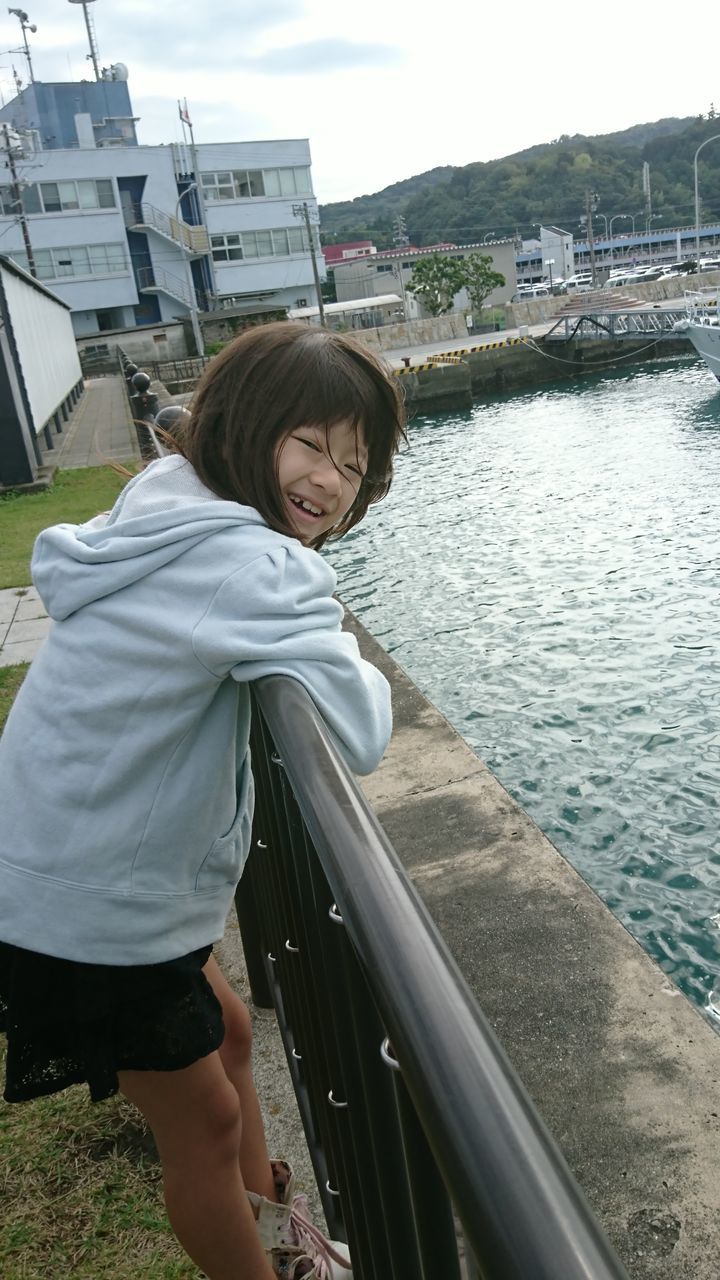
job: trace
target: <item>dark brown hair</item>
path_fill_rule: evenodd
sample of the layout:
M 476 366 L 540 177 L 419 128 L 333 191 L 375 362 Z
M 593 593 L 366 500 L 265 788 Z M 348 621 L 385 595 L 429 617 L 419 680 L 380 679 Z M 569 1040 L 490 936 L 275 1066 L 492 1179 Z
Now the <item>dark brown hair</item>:
M 344 534 L 364 517 L 370 504 L 384 498 L 391 484 L 393 459 L 405 435 L 405 413 L 397 379 L 363 345 L 346 336 L 294 322 L 279 322 L 247 330 L 215 357 L 200 378 L 180 447 L 204 483 L 219 496 L 256 508 L 270 526 L 292 536 L 298 536 L 287 520 L 278 483 L 275 457 L 277 444 L 300 426 L 328 427 L 347 421 L 363 435 L 368 451 L 368 466 L 352 506 L 339 524 L 312 542 L 314 547 Z

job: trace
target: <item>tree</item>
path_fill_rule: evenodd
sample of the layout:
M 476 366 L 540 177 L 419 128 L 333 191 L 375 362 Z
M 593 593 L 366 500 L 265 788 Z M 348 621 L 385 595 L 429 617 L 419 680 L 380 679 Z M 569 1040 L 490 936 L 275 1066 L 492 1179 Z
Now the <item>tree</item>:
M 454 297 L 463 287 L 465 283 L 464 265 L 462 260 L 439 254 L 429 254 L 414 265 L 410 282 L 406 285 L 406 290 L 418 297 L 425 309 L 434 317 L 444 314 L 451 310 Z
M 506 282 L 506 277 L 493 269 L 493 260 L 491 256 L 478 253 L 472 253 L 465 258 L 463 264 L 464 283 L 466 288 L 473 312 L 477 316 L 486 297 L 496 288 L 503 286 Z

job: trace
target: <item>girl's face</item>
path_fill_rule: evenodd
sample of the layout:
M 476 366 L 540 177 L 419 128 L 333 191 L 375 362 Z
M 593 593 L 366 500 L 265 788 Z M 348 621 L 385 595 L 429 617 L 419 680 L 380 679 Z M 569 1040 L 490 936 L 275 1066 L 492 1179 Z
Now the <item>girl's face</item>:
M 309 543 L 330 530 L 348 511 L 354 502 L 367 466 L 367 452 L 361 431 L 349 422 L 341 422 L 327 428 L 320 426 L 297 427 L 276 446 L 276 463 L 279 489 L 290 522 L 302 542 Z

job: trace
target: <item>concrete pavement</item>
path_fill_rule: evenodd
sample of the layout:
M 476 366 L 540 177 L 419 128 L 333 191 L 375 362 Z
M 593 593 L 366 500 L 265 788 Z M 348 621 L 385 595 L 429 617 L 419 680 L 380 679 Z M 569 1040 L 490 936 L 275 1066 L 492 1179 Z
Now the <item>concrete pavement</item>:
M 84 392 L 63 432 L 51 435 L 54 447 L 43 451 L 44 464 L 64 468 L 74 468 L 105 465 L 109 460 L 139 459 L 140 454 L 124 384 L 120 375 L 86 379 Z
M 472 336 L 445 339 L 434 342 L 395 348 L 376 352 L 380 357 L 386 360 L 395 368 L 403 367 L 405 358 L 410 358 L 410 367 L 425 362 L 429 355 L 448 354 L 469 348 L 481 348 L 508 339 L 513 339 L 519 337 L 519 329 L 515 328 L 479 334 Z M 543 336 L 553 325 L 548 320 L 540 323 L 524 327 L 528 335 L 534 337 Z
M 0 590 L 0 667 L 32 661 L 51 624 L 34 587 L 19 587 Z

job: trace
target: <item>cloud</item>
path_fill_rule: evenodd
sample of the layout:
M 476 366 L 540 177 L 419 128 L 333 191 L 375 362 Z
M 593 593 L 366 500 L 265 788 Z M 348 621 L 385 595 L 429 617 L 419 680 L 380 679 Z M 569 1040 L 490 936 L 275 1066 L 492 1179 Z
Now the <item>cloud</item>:
M 271 74 L 286 75 L 290 74 L 299 75 L 328 73 L 360 67 L 375 66 L 384 66 L 399 60 L 399 48 L 388 45 L 369 43 L 358 43 L 340 39 L 325 38 L 272 50 L 249 61 L 248 69 Z
M 277 39 L 276 28 L 297 22 L 305 12 L 306 0 L 229 0 L 213 0 L 213 6 L 202 11 L 195 0 L 174 0 L 171 13 L 161 4 L 149 5 L 146 0 L 124 0 L 121 6 L 92 4 L 91 11 L 102 65 L 119 59 L 131 66 L 138 62 L 183 68 L 203 66 L 210 75 L 214 64 L 247 66 L 253 49 L 262 49 L 269 41 Z M 36 78 L 49 81 L 57 77 L 68 78 L 67 54 L 84 59 L 88 46 L 81 5 L 60 5 L 60 0 L 31 0 L 30 19 L 39 29 L 30 39 Z M 18 45 L 20 33 L 16 18 L 0 14 L 0 36 L 6 43 Z

